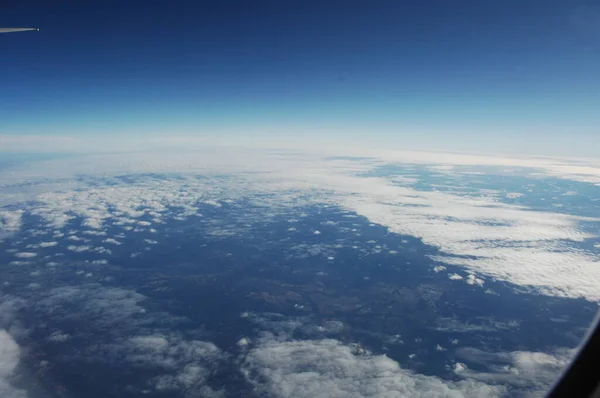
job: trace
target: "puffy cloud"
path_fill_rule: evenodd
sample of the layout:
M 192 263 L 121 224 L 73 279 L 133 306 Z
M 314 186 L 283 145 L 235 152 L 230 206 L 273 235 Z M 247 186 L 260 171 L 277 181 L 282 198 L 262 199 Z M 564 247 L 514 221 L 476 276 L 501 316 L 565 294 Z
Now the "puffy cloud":
M 473 348 L 459 348 L 456 353 L 467 364 L 458 363 L 454 366 L 454 370 L 459 376 L 491 384 L 506 385 L 511 386 L 515 391 L 520 391 L 529 396 L 544 396 L 563 370 L 569 364 L 575 353 L 574 349 L 558 348 L 549 353 L 524 351 L 504 352 L 492 353 Z M 467 363 L 471 363 L 484 370 L 471 370 Z
M 15 210 L 11 211 L 7 210 L 0 210 L 0 237 L 16 232 L 20 229 L 22 224 L 22 220 L 23 210 Z
M 414 397 L 465 397 L 484 396 L 488 397 L 501 396 L 506 390 L 501 386 L 493 386 L 475 380 L 447 381 L 436 377 L 423 375 L 401 368 L 397 362 L 385 356 L 371 354 L 355 346 L 345 345 L 334 339 L 294 341 L 278 341 L 273 339 L 263 341 L 256 347 L 251 349 L 245 357 L 242 368 L 246 377 L 260 395 L 276 397 L 316 397 L 341 398 L 409 396 Z
M 78 253 L 89 251 L 93 248 L 92 247 L 87 245 L 69 245 L 68 247 L 67 245 L 67 250 L 72 251 Z
M 102 241 L 104 243 L 108 243 L 116 245 L 121 245 L 122 243 L 113 238 L 107 238 Z
M 15 257 L 23 259 L 32 258 L 36 257 L 37 255 L 37 253 L 31 252 L 18 252 L 14 254 Z
M 0 329 L 0 396 L 8 398 L 23 398 L 27 397 L 26 391 L 14 388 L 10 383 L 11 378 L 20 358 L 20 349 L 15 340 L 5 331 L 7 330 Z
M 148 336 L 136 336 L 131 338 L 119 349 L 123 350 L 124 360 L 136 366 L 153 367 L 159 367 L 164 373 L 152 379 L 152 383 L 158 391 L 172 390 L 185 392 L 185 396 L 193 396 L 216 397 L 224 396 L 224 391 L 211 388 L 207 383 L 212 373 L 220 364 L 225 355 L 220 349 L 210 342 L 195 340 L 185 340 L 177 335 L 152 335 Z
M 483 286 L 484 282 L 484 280 L 480 278 L 477 278 L 474 274 L 470 274 L 467 276 L 466 283 L 470 285 L 474 285 Z

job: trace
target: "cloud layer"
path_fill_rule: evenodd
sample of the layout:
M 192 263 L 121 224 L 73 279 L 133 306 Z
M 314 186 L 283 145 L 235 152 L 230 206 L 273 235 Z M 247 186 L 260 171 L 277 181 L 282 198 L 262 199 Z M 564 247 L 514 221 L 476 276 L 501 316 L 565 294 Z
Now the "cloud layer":
M 66 169 L 60 160 L 43 165 L 45 174 L 62 176 L 54 190 L 34 195 L 34 205 L 26 209 L 2 210 L 0 226 L 5 233 L 17 231 L 24 210 L 42 218 L 48 227 L 59 231 L 75 218 L 80 218 L 87 232 L 103 234 L 106 225 L 121 225 L 125 231 L 143 231 L 171 219 L 179 220 L 199 214 L 201 205 L 219 205 L 222 200 L 243 199 L 264 206 L 291 206 L 312 203 L 330 203 L 357 213 L 400 234 L 412 235 L 441 250 L 436 260 L 448 264 L 461 266 L 484 275 L 534 289 L 546 294 L 564 297 L 583 297 L 595 301 L 600 300 L 596 281 L 600 280 L 598 255 L 576 244 L 599 238 L 598 234 L 581 227 L 582 223 L 596 223 L 600 220 L 550 211 L 541 211 L 502 202 L 506 195 L 501 186 L 468 196 L 459 194 L 461 173 L 471 173 L 477 165 L 485 167 L 479 174 L 511 168 L 535 184 L 535 178 L 556 176 L 590 183 L 600 183 L 600 163 L 590 160 L 569 161 L 558 159 L 524 159 L 416 152 L 364 150 L 363 158 L 333 157 L 313 152 L 297 153 L 266 152 L 252 149 L 236 150 L 230 148 L 214 152 L 93 156 L 80 158 Z M 452 177 L 447 183 L 458 189 L 445 191 L 417 189 L 418 173 L 387 178 L 367 175 L 381 165 L 405 165 L 416 171 L 427 169 Z M 63 185 L 76 172 L 88 176 L 73 189 L 73 184 Z M 29 177 L 35 187 L 37 169 L 27 169 L 19 178 Z M 161 177 L 140 176 L 135 173 L 164 173 Z M 87 245 L 72 245 L 75 251 L 87 250 Z M 102 170 L 107 174 L 100 180 L 96 170 Z M 115 238 L 107 237 L 107 242 L 115 244 Z M 0 175 L 1 180 L 15 175 Z M 230 233 L 221 229 L 217 234 Z M 11 186 L 10 179 L 4 185 Z
M 333 339 L 324 340 L 282 341 L 271 340 L 263 341 L 246 356 L 243 368 L 247 378 L 262 395 L 273 397 L 326 397 L 330 398 L 389 397 L 405 396 L 416 397 L 491 397 L 500 396 L 506 391 L 500 386 L 492 386 L 485 383 L 471 380 L 464 380 L 456 382 L 442 380 L 436 377 L 421 375 L 401 368 L 398 363 L 385 356 L 371 354 L 357 347 L 350 346 Z

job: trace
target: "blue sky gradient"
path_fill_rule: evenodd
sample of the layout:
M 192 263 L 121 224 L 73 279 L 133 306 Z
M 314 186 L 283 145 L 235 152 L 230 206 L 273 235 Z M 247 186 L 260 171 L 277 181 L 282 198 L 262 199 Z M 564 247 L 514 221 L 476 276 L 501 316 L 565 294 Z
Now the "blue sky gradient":
M 244 137 L 282 135 L 291 140 L 324 135 L 331 139 L 366 140 L 402 147 L 425 149 L 527 151 L 532 153 L 592 156 L 600 151 L 596 137 L 600 135 L 600 9 L 591 2 L 561 1 L 326 1 L 253 1 L 184 2 L 96 1 L 79 2 L 12 1 L 1 7 L 0 26 L 38 26 L 42 31 L 0 35 L 0 135 L 39 136 L 63 135 L 83 137 L 116 136 L 228 136 Z

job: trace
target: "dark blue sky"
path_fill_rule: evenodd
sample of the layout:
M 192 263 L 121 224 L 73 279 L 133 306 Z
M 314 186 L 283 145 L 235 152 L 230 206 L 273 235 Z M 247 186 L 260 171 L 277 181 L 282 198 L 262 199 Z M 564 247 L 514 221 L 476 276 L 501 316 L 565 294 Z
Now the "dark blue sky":
M 557 1 L 227 1 L 94 1 L 5 1 L 0 6 L 0 26 L 38 26 L 42 31 L 0 35 L 0 135 L 41 135 L 194 135 L 286 134 L 291 137 L 314 134 L 353 140 L 369 139 L 401 145 L 448 147 L 452 149 L 486 149 L 486 145 L 504 145 L 509 149 L 527 133 L 533 152 L 559 152 L 575 142 L 586 155 L 600 132 L 600 27 L 600 9 L 591 2 Z M 455 145 L 468 140 L 470 146 Z

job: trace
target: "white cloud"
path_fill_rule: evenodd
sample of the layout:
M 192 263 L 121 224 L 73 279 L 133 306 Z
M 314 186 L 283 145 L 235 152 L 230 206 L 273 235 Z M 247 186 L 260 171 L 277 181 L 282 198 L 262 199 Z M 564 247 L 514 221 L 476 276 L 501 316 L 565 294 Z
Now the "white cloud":
M 458 362 L 456 364 L 455 362 L 453 369 L 456 374 L 459 374 L 467 370 L 468 369 L 466 365 L 462 363 Z
M 57 245 L 59 243 L 55 241 L 49 241 L 47 242 L 42 242 L 38 245 L 43 248 L 48 247 L 53 247 Z
M 67 250 L 72 251 L 78 253 L 89 251 L 93 248 L 91 246 L 83 245 L 69 245 L 68 247 L 67 245 Z
M 105 236 L 108 234 L 104 231 L 91 230 L 87 230 L 82 232 L 84 235 L 101 236 Z
M 511 193 L 507 193 L 505 196 L 510 199 L 515 199 L 524 196 L 522 193 L 514 192 L 509 192 Z
M 186 396 L 220 397 L 225 395 L 223 391 L 213 389 L 207 383 L 213 370 L 217 368 L 224 355 L 219 348 L 212 343 L 198 340 L 185 340 L 176 335 L 153 335 L 149 336 L 136 336 L 129 339 L 123 347 L 124 360 L 135 366 L 145 366 L 160 367 L 164 373 L 151 381 L 158 391 L 185 391 Z
M 20 348 L 12 337 L 4 329 L 0 329 L 0 396 L 8 398 L 24 398 L 28 396 L 24 390 L 17 389 L 10 384 L 13 373 L 17 366 L 20 358 Z
M 504 330 L 508 333 L 518 329 L 519 325 L 518 321 L 500 322 L 491 317 L 477 317 L 469 319 L 468 322 L 462 322 L 456 318 L 444 317 L 438 317 L 435 321 L 435 330 L 454 333 L 488 332 L 495 332 Z M 458 340 L 456 343 L 452 342 L 452 344 L 457 344 Z
M 69 334 L 60 332 L 61 331 L 55 331 L 57 332 L 53 332 L 48 338 L 48 341 L 53 342 L 64 342 L 70 339 L 71 336 Z
M 93 252 L 103 254 L 112 254 L 112 251 L 101 246 L 97 247 L 94 248 L 90 250 Z
M 19 253 L 14 253 L 14 256 L 18 258 L 26 259 L 27 258 L 33 258 L 37 256 L 37 253 L 31 252 L 17 252 Z
M 0 210 L 0 237 L 13 233 L 17 231 L 21 228 L 22 222 L 22 218 L 23 210 L 16 210 L 12 211 L 6 210 Z
M 131 385 L 141 390 L 150 388 L 187 396 L 223 397 L 223 391 L 209 386 L 208 381 L 214 372 L 221 367 L 227 355 L 211 342 L 185 337 L 176 325 L 186 319 L 162 312 L 147 311 L 143 304 L 148 298 L 136 292 L 119 288 L 104 287 L 98 284 L 91 283 L 82 285 L 57 288 L 36 295 L 27 306 L 33 308 L 37 313 L 49 315 L 53 322 L 60 324 L 77 324 L 78 328 L 68 334 L 57 329 L 47 337 L 48 342 L 59 343 L 93 334 L 95 338 L 92 344 L 80 349 L 79 353 L 74 357 L 63 356 L 54 360 L 54 366 L 60 366 L 60 361 L 69 361 L 71 365 L 82 359 L 102 362 L 106 361 L 113 366 L 151 369 L 155 369 L 147 379 L 141 378 Z M 97 334 L 97 330 L 104 330 L 102 334 Z
M 75 216 L 95 228 L 113 223 L 139 223 L 141 215 L 151 215 L 164 221 L 175 218 L 184 219 L 198 213 L 198 204 L 219 203 L 224 199 L 246 198 L 264 206 L 292 206 L 300 204 L 333 204 L 365 217 L 371 222 L 388 227 L 391 232 L 422 238 L 424 243 L 441 249 L 436 260 L 477 272 L 477 280 L 468 279 L 467 283 L 478 284 L 486 277 L 528 287 L 545 294 L 564 297 L 582 297 L 596 301 L 600 300 L 600 294 L 594 282 L 600 278 L 597 256 L 583 249 L 574 249 L 572 243 L 597 238 L 596 234 L 580 227 L 581 221 L 597 221 L 571 215 L 532 210 L 498 201 L 505 195 L 500 186 L 497 193 L 491 191 L 476 197 L 461 195 L 454 192 L 420 191 L 413 188 L 414 180 L 365 176 L 377 165 L 409 165 L 413 169 L 434 166 L 439 174 L 458 178 L 470 166 L 496 166 L 520 170 L 526 175 L 550 176 L 600 184 L 600 161 L 591 159 L 568 161 L 563 159 L 509 158 L 457 154 L 340 148 L 338 153 L 311 151 L 287 157 L 250 149 L 225 148 L 220 151 L 170 153 L 144 153 L 82 157 L 76 160 L 44 162 L 11 175 L 1 174 L 6 179 L 41 181 L 61 177 L 55 188 L 33 193 L 34 207 L 26 210 L 39 216 L 52 228 L 62 228 Z M 97 175 L 99 169 L 108 180 L 114 174 L 152 172 L 179 172 L 182 179 L 157 179 L 141 177 L 130 183 L 107 186 L 66 183 L 70 175 Z M 359 161 L 328 157 L 336 154 L 372 158 Z M 213 178 L 199 179 L 189 176 L 217 174 L 232 176 L 225 179 Z
M 469 274 L 467 277 L 466 282 L 467 284 L 472 285 L 477 285 L 483 287 L 484 281 L 483 279 L 479 278 L 478 278 L 473 274 Z
M 386 397 L 399 396 L 424 397 L 467 397 L 484 396 L 488 397 L 501 396 L 506 390 L 501 386 L 491 386 L 482 382 L 470 380 L 448 381 L 435 377 L 418 374 L 400 367 L 398 363 L 385 356 L 371 354 L 354 346 L 349 346 L 333 339 L 294 341 L 278 341 L 273 339 L 263 341 L 255 348 L 251 349 L 245 357 L 242 368 L 246 377 L 260 395 L 285 397 L 330 398 Z
M 571 360 L 575 353 L 573 349 L 559 348 L 550 353 L 522 351 L 491 353 L 472 348 L 459 348 L 456 353 L 466 362 L 476 364 L 478 368 L 484 368 L 485 370 L 476 371 L 462 363 L 455 365 L 454 370 L 459 376 L 487 383 L 511 386 L 517 390 L 521 390 L 529 396 L 545 396 L 548 390 Z
M 444 266 L 435 266 L 433 269 L 436 273 L 446 270 L 446 267 Z
M 462 280 L 463 278 L 462 276 L 455 273 L 448 275 L 449 279 L 454 280 Z
M 116 245 L 121 245 L 122 243 L 113 238 L 107 238 L 102 241 L 104 243 L 108 243 Z
M 578 194 L 576 191 L 568 191 L 564 193 L 563 192 L 562 196 L 574 196 Z

